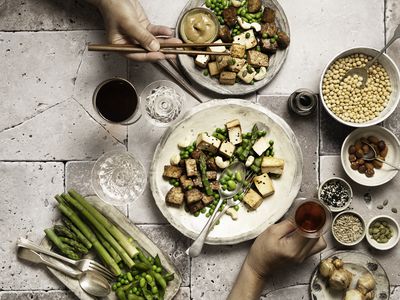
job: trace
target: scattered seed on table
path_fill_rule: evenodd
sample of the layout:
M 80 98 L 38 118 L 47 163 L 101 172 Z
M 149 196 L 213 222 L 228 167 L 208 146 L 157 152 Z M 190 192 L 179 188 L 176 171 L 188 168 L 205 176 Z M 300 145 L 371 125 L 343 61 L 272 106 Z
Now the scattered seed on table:
M 383 209 L 383 205 L 379 205 L 378 204 L 377 209 Z
M 383 206 L 386 206 L 388 203 L 389 202 L 387 198 L 385 201 L 384 199 Z
M 397 208 L 393 208 L 390 210 L 394 213 L 397 213 Z

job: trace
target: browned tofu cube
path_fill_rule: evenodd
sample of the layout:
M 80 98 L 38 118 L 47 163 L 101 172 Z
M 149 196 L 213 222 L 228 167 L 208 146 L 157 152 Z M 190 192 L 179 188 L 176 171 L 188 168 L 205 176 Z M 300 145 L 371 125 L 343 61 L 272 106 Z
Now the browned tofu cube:
M 266 24 L 262 24 L 260 33 L 262 34 L 260 35 L 268 34 L 266 35 L 270 38 L 273 37 L 277 34 L 278 30 L 278 29 L 275 23 L 264 23 Z
M 210 180 L 216 180 L 217 178 L 217 172 L 215 171 L 206 171 L 207 179 Z
M 219 190 L 220 186 L 220 185 L 219 181 L 212 181 L 211 183 L 210 181 L 210 186 L 212 190 Z
M 246 49 L 245 45 L 239 44 L 232 44 L 230 51 L 231 57 L 236 58 L 244 58 Z
M 186 169 L 186 173 L 188 177 L 197 176 L 198 174 L 197 167 L 197 163 L 195 159 L 186 159 L 185 162 Z
M 183 188 L 186 189 L 190 186 L 194 187 L 193 186 L 194 184 L 192 180 L 192 179 L 189 178 L 188 179 L 186 175 L 182 175 L 180 178 L 180 183 Z
M 198 149 L 196 149 L 191 153 L 191 157 L 194 159 L 199 159 L 201 155 L 203 155 L 204 154 L 202 150 Z
M 204 209 L 204 205 L 202 201 L 198 201 L 198 202 L 193 203 L 189 205 L 188 206 L 189 211 L 193 214 L 202 209 L 203 207 Z
M 188 190 L 185 192 L 186 202 L 187 204 L 191 204 L 195 202 L 200 201 L 202 198 L 202 194 L 198 189 L 194 188 L 190 190 Z
M 209 72 L 210 76 L 218 76 L 216 75 L 220 74 L 220 69 L 218 67 L 217 62 L 210 62 L 208 65 Z
M 198 187 L 202 188 L 203 186 L 202 181 L 200 177 L 194 177 L 193 179 L 193 183 L 194 187 Z
M 178 166 L 165 165 L 164 168 L 163 176 L 169 178 L 173 178 L 178 179 L 182 176 L 183 170 Z
M 256 13 L 257 12 L 261 9 L 262 3 L 262 1 L 260 0 L 248 0 L 248 12 L 252 13 Z
M 249 50 L 247 55 L 247 60 L 248 64 L 249 64 L 256 67 L 268 67 L 268 64 L 269 60 L 268 55 L 265 54 L 255 50 Z
M 181 187 L 172 187 L 168 192 L 166 196 L 166 203 L 169 205 L 173 206 L 178 207 L 182 205 L 184 200 L 184 195 L 183 191 Z
M 207 166 L 208 171 L 209 170 L 218 171 L 219 169 L 217 165 L 216 166 L 215 158 L 213 157 L 209 157 L 206 162 Z
M 236 73 L 240 71 L 246 63 L 246 60 L 243 58 L 233 58 L 231 62 L 228 66 L 228 69 L 231 71 Z
M 219 79 L 220 84 L 227 85 L 234 85 L 236 81 L 236 74 L 235 72 L 225 71 L 221 73 Z
M 225 69 L 228 65 L 229 60 L 233 59 L 229 56 L 218 56 L 216 59 L 217 67 L 221 70 L 219 71 L 223 71 L 223 69 Z
M 208 196 L 204 194 L 203 193 L 202 201 L 205 206 L 206 206 L 214 201 L 214 197 L 212 196 Z
M 275 10 L 272 9 L 268 7 L 265 7 L 263 12 L 262 21 L 264 23 L 273 23 L 275 22 L 275 18 L 276 14 Z
M 251 189 L 249 189 L 249 190 L 245 195 L 243 199 L 243 202 L 249 206 L 250 208 L 254 210 L 260 206 L 263 200 L 262 196 L 258 194 L 255 190 Z

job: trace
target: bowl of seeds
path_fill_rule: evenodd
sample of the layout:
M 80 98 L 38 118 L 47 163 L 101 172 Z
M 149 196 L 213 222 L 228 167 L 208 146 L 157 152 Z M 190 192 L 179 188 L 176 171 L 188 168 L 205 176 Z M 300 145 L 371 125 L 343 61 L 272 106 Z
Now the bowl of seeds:
M 364 67 L 379 51 L 371 48 L 357 47 L 342 52 L 333 58 L 326 66 L 322 74 L 320 82 L 320 96 L 324 107 L 329 114 L 338 121 L 348 126 L 357 127 L 365 127 L 377 124 L 383 121 L 392 114 L 400 100 L 400 76 L 399 71 L 395 63 L 388 55 L 384 54 L 368 69 L 368 79 L 366 85 L 362 87 L 362 78 L 357 75 L 345 77 L 346 72 L 351 69 L 357 67 Z
M 365 237 L 366 231 L 365 221 L 361 215 L 353 211 L 345 211 L 338 214 L 334 219 L 332 223 L 332 233 L 336 241 L 341 244 L 345 246 L 353 246 L 359 243 Z
M 331 177 L 323 182 L 320 186 L 318 192 L 318 199 L 326 205 L 327 205 L 332 212 L 339 212 L 344 210 L 348 208 L 352 200 L 353 196 L 352 189 L 348 182 L 341 178 L 337 177 Z
M 393 248 L 398 242 L 400 238 L 399 231 L 399 225 L 397 221 L 393 218 L 389 216 L 381 215 L 375 217 L 370 220 L 367 226 L 368 230 L 366 237 L 369 244 L 376 249 L 381 250 L 387 250 Z

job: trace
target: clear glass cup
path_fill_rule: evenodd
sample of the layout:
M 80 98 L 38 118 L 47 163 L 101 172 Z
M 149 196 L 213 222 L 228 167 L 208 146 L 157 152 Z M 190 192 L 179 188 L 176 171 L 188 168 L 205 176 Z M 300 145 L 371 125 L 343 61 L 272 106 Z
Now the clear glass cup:
M 117 150 L 105 153 L 97 160 L 92 170 L 91 178 L 93 187 L 99 198 L 112 205 L 122 205 L 130 203 L 140 197 L 144 190 L 147 182 L 146 172 L 143 166 L 135 156 L 126 151 Z
M 310 198 L 297 198 L 294 202 L 287 215 L 290 222 L 296 226 L 298 233 L 306 237 L 311 238 L 318 238 L 325 234 L 331 226 L 332 220 L 332 216 L 331 212 L 328 207 L 321 202 L 316 199 Z
M 167 80 L 159 80 L 148 85 L 142 92 L 140 96 L 141 102 L 142 114 L 152 123 L 157 126 L 167 126 L 175 122 L 182 114 L 184 110 L 185 98 L 186 98 L 185 93 L 177 84 Z

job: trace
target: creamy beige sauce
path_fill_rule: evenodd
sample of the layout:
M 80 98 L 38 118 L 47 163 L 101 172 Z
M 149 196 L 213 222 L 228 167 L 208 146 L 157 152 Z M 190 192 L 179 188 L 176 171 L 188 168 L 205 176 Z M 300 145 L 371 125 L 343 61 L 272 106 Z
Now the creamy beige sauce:
M 190 42 L 197 43 L 212 42 L 215 37 L 216 29 L 216 25 L 210 15 L 206 13 L 200 12 L 195 12 L 186 16 L 183 21 L 182 27 L 183 33 Z

